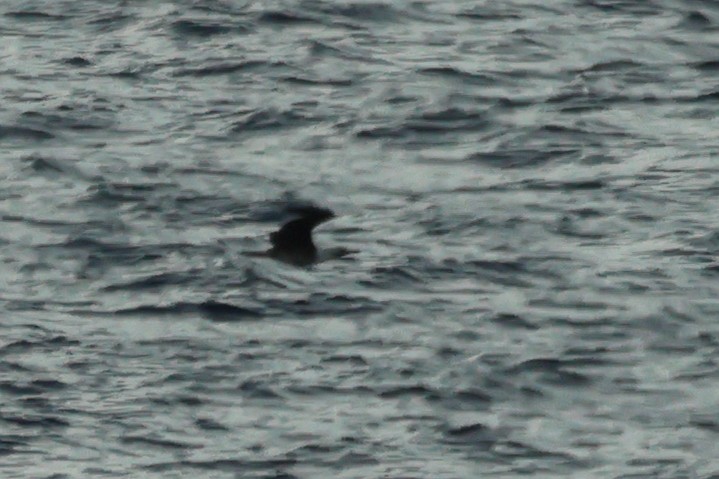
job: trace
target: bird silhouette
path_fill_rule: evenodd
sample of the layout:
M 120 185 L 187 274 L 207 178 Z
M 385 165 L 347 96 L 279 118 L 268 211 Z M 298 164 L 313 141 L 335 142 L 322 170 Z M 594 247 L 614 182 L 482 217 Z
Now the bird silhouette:
M 299 217 L 286 223 L 277 231 L 270 233 L 271 248 L 265 252 L 250 254 L 254 256 L 267 256 L 282 262 L 297 266 L 307 266 L 326 260 L 342 258 L 354 252 L 348 249 L 339 247 L 318 250 L 314 243 L 312 236 L 313 229 L 319 225 L 334 218 L 335 214 L 330 209 L 314 206 L 295 206 L 288 210 Z

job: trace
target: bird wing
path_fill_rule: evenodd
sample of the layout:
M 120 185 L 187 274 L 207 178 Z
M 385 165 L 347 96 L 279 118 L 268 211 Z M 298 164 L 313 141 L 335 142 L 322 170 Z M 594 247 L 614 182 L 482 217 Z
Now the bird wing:
M 285 224 L 277 231 L 270 234 L 270 241 L 275 248 L 300 248 L 305 247 L 313 249 L 314 247 L 311 235 L 313 229 L 320 224 L 325 222 L 334 217 L 334 213 L 329 209 L 314 207 L 305 207 L 293 210 L 303 216 Z

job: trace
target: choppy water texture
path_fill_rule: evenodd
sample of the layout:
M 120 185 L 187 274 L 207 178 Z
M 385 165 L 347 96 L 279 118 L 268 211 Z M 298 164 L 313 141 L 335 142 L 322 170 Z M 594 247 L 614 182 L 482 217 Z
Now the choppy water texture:
M 354 1 L 7 1 L 0 6 L 1 58 L 0 161 L 0 475 L 4 478 L 472 478 L 476 477 L 719 478 L 719 307 L 718 214 L 719 2 L 674 0 Z M 361 249 L 351 261 L 327 262 L 305 270 L 242 254 L 267 248 L 267 234 L 286 218 L 288 206 L 309 202 L 330 206 L 340 217 L 317 230 L 318 244 Z

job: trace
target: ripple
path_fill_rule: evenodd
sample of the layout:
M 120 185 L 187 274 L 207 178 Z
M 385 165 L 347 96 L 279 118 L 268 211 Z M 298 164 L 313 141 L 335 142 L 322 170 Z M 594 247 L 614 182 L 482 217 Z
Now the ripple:
M 172 450 L 177 449 L 185 450 L 190 449 L 202 449 L 201 445 L 178 441 L 160 438 L 144 436 L 124 436 L 120 438 L 120 441 L 125 444 L 132 445 L 138 445 L 145 448 L 146 446 Z
M 4 415 L 0 416 L 0 420 L 12 425 L 27 428 L 41 428 L 46 429 L 51 428 L 66 427 L 70 426 L 70 423 L 60 418 L 48 416 L 42 417 L 19 417 Z
M 91 61 L 86 58 L 79 56 L 75 56 L 68 58 L 64 59 L 63 62 L 68 65 L 76 67 L 88 67 L 93 65 L 92 61 Z
M 286 11 L 267 11 L 260 14 L 257 18 L 258 22 L 270 25 L 281 26 L 303 25 L 308 24 L 322 24 L 317 18 L 309 16 L 303 15 L 297 12 Z
M 444 110 L 434 111 L 429 111 L 407 118 L 401 125 L 393 126 L 386 125 L 359 129 L 355 134 L 358 138 L 371 139 L 415 137 L 417 135 L 448 134 L 455 134 L 464 130 L 475 131 L 484 129 L 488 124 L 485 116 L 482 112 L 468 111 L 456 108 L 449 108 Z
M 55 135 L 45 130 L 34 128 L 15 126 L 6 126 L 0 125 L 0 140 L 14 139 L 25 140 L 33 140 L 38 141 L 49 140 L 55 138 Z
M 199 20 L 194 20 L 184 19 L 182 20 L 178 20 L 172 23 L 172 27 L 177 34 L 195 36 L 205 38 L 229 33 L 238 28 L 237 26 L 222 25 L 218 23 Z
M 199 67 L 179 69 L 173 72 L 173 75 L 179 77 L 185 76 L 204 77 L 218 75 L 223 75 L 241 72 L 253 71 L 261 67 L 270 67 L 274 65 L 263 61 L 248 60 L 246 61 L 217 63 L 211 65 Z
M 4 435 L 0 435 L 0 455 L 7 455 L 15 453 L 18 449 L 22 449 L 30 445 L 24 440 L 25 438 L 21 436 L 11 435 Z
M 686 14 L 679 25 L 680 27 L 690 29 L 709 29 L 713 27 L 713 23 L 711 19 L 706 15 L 703 12 L 695 10 L 690 12 Z
M 479 448 L 484 448 L 489 447 L 497 441 L 497 438 L 490 428 L 480 423 L 475 423 L 447 429 L 445 432 L 446 438 L 449 442 L 456 443 L 467 443 Z
M 410 385 L 408 386 L 389 387 L 379 392 L 379 397 L 390 399 L 408 396 L 419 396 L 428 401 L 437 400 L 440 398 L 440 394 L 428 387 L 421 385 Z
M 25 339 L 13 341 L 6 344 L 0 348 L 0 354 L 19 354 L 37 349 L 54 349 L 60 347 L 76 346 L 82 343 L 63 335 L 59 335 L 37 340 L 25 340 Z
M 444 66 L 446 67 L 433 67 L 423 68 L 419 70 L 419 73 L 424 75 L 437 76 L 449 80 L 456 81 L 484 86 L 488 86 L 496 84 L 498 82 L 492 76 L 487 74 L 466 72 L 456 68 Z
M 152 316 L 165 315 L 198 314 L 213 321 L 223 321 L 221 322 L 234 321 L 255 320 L 264 317 L 263 313 L 259 311 L 223 302 L 209 300 L 207 301 L 195 303 L 191 302 L 179 302 L 166 305 L 141 305 L 113 311 L 111 314 L 127 316 Z
M 268 132 L 286 128 L 291 128 L 314 122 L 316 119 L 311 116 L 294 111 L 287 110 L 283 111 L 275 109 L 265 109 L 246 113 L 238 120 L 232 123 L 230 130 L 231 133 L 244 133 L 261 131 Z
M 568 158 L 575 157 L 579 154 L 579 150 L 573 149 L 552 149 L 545 151 L 513 150 L 496 153 L 475 153 L 467 159 L 491 166 L 502 168 L 523 168 L 540 166 L 553 161 L 566 161 Z
M 37 11 L 26 10 L 24 11 L 17 11 L 5 12 L 4 16 L 12 18 L 19 20 L 32 21 L 44 21 L 42 20 L 60 21 L 68 19 L 69 17 L 64 15 L 54 14 Z
M 199 418 L 194 421 L 198 428 L 208 431 L 229 431 L 229 428 L 211 419 L 207 418 Z
M 144 466 L 143 468 L 155 472 L 161 472 L 179 470 L 186 468 L 213 471 L 221 471 L 233 473 L 238 470 L 251 471 L 265 471 L 292 466 L 297 462 L 295 459 L 287 458 L 279 458 L 277 459 L 255 460 L 228 459 L 200 460 L 187 460 L 172 462 L 157 463 Z
M 150 276 L 119 284 L 113 284 L 103 287 L 104 290 L 109 292 L 118 291 L 145 291 L 187 284 L 191 283 L 196 280 L 199 271 L 195 270 L 184 273 L 171 273 L 173 272 L 155 274 Z

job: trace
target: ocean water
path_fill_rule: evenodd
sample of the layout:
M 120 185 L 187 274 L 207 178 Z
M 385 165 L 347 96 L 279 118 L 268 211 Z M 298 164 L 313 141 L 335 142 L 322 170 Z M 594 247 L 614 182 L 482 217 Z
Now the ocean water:
M 719 120 L 719 2 L 704 0 L 575 0 L 439 1 L 435 0 L 139 1 L 4 0 L 0 5 L 0 409 L 0 478 L 299 478 L 719 478 Z M 286 220 L 293 204 L 330 206 L 339 217 L 316 230 L 316 243 L 360 250 L 351 259 L 298 268 L 243 253 L 268 248 L 268 234 Z

